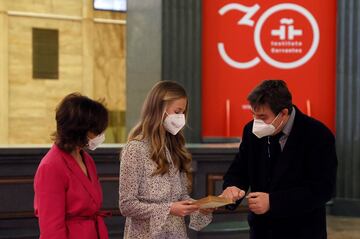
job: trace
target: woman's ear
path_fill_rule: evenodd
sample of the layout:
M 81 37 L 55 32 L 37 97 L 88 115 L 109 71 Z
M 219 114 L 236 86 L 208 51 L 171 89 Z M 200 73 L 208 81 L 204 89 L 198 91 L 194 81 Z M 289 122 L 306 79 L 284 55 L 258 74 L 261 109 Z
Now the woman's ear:
M 96 137 L 97 135 L 93 133 L 90 131 L 87 132 L 87 137 L 88 139 L 92 139 Z

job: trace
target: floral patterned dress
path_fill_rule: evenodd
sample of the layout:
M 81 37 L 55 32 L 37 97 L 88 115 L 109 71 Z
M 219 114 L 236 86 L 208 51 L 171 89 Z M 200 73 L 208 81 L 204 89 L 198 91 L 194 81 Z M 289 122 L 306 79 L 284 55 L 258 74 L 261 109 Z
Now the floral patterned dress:
M 176 216 L 170 215 L 170 206 L 171 202 L 186 200 L 191 200 L 187 191 L 187 179 L 185 173 L 182 173 L 173 166 L 169 151 L 167 151 L 167 157 L 170 163 L 169 172 L 163 175 L 152 175 L 157 166 L 150 157 L 150 145 L 147 140 L 138 141 L 134 140 L 128 143 L 124 148 L 122 152 L 120 166 L 119 191 L 119 207 L 122 214 L 126 219 L 124 234 L 124 238 L 129 239 L 133 239 L 137 238 L 142 239 L 148 238 L 165 239 L 183 239 L 188 238 L 184 218 Z M 190 228 L 198 231 L 210 223 L 212 219 L 212 214 L 206 215 L 199 212 L 194 212 L 190 217 Z

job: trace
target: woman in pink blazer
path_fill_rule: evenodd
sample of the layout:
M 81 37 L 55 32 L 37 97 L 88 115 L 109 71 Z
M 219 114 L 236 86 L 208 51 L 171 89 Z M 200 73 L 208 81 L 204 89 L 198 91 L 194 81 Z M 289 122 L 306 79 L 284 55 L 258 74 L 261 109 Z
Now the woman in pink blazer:
M 83 148 L 87 148 L 93 150 L 104 141 L 104 132 L 108 124 L 108 113 L 105 107 L 100 103 L 79 94 L 75 93 L 65 97 L 56 110 L 56 115 L 57 129 L 54 135 L 54 144 L 47 154 L 43 158 L 38 168 L 35 176 L 34 185 L 35 194 L 34 203 L 35 215 L 39 218 L 40 235 L 40 239 L 108 239 L 108 233 L 103 218 L 107 213 L 100 210 L 102 202 L 102 192 L 100 183 L 97 175 L 95 163 L 91 157 Z

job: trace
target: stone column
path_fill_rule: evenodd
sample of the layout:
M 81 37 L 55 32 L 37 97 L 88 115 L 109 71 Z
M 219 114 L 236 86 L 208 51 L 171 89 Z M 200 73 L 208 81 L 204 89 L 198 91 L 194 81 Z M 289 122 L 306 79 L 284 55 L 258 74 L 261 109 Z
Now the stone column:
M 9 117 L 8 112 L 9 103 L 9 99 L 8 70 L 8 16 L 5 8 L 5 4 L 3 0 L 0 0 L 0 33 L 1 31 L 0 38 L 0 110 L 0 144 L 8 144 L 8 121 Z
M 133 0 L 128 1 L 127 24 L 127 57 L 126 62 L 127 66 L 126 81 L 126 94 L 127 98 L 126 109 L 126 126 L 128 131 L 135 125 L 139 118 L 140 110 L 147 93 L 156 82 L 161 80 L 161 60 L 162 52 L 161 48 L 162 30 L 162 0 Z

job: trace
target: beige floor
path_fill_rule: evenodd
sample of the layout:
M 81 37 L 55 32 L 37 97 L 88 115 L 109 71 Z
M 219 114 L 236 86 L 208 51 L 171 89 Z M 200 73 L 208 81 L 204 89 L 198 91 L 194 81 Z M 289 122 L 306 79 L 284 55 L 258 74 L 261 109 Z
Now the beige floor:
M 332 216 L 328 216 L 327 220 L 328 222 L 328 239 L 360 239 L 360 218 L 340 217 Z

